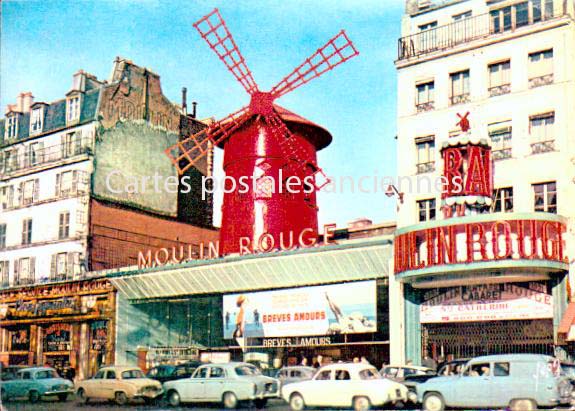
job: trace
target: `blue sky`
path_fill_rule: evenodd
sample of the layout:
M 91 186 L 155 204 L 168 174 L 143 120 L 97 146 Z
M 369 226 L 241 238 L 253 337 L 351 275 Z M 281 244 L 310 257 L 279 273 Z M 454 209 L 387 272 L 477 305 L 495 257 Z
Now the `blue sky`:
M 62 98 L 71 86 L 72 74 L 81 68 L 103 79 L 108 79 L 115 56 L 123 56 L 160 74 L 164 94 L 173 101 L 179 102 L 182 85 L 188 87 L 188 99 L 198 101 L 199 117 L 222 117 L 246 104 L 249 97 L 200 37 L 191 24 L 215 8 L 219 8 L 261 89 L 268 90 L 343 27 L 360 52 L 359 56 L 278 100 L 279 104 L 327 128 L 335 138 L 332 144 L 319 153 L 319 165 L 333 177 L 350 176 L 357 180 L 362 176 L 394 176 L 396 172 L 395 120 L 396 112 L 396 75 L 394 66 L 404 2 L 400 0 L 283 0 L 190 1 L 128 0 L 24 1 L 8 0 L 2 2 L 1 73 L 0 109 L 13 102 L 20 91 L 32 91 L 36 100 L 51 101 Z M 377 193 L 353 193 L 348 181 L 343 191 L 319 193 L 320 223 L 336 222 L 340 226 L 357 217 L 367 217 L 377 222 L 394 218 L 396 200 L 388 198 L 380 189 Z M 217 157 L 216 168 L 221 168 L 221 151 Z M 219 215 L 219 204 L 216 204 L 216 220 Z

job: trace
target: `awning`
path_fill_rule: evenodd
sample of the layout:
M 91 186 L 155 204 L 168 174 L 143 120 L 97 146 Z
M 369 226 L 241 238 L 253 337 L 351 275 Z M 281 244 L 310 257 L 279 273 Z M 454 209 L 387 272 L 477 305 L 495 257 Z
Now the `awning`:
M 170 297 L 199 294 L 211 294 L 292 287 L 340 282 L 385 278 L 389 276 L 389 264 L 392 257 L 392 240 L 386 236 L 360 242 L 352 242 L 340 245 L 317 247 L 292 251 L 237 257 L 230 257 L 214 260 L 198 260 L 181 264 L 147 269 L 119 272 L 112 274 L 109 278 L 114 287 L 127 299 L 136 300 Z
M 568 335 L 575 318 L 575 302 L 569 303 L 561 321 L 558 328 L 558 334 L 563 334 Z

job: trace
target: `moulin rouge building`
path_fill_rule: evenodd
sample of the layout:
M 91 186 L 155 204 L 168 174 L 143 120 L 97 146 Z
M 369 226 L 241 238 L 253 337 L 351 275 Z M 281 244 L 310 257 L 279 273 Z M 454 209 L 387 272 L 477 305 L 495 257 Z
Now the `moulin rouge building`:
M 426 353 L 433 357 L 469 357 L 490 353 L 531 352 L 553 354 L 562 357 L 570 354 L 571 324 L 575 313 L 569 303 L 573 251 L 572 202 L 574 197 L 572 141 L 574 73 L 573 44 L 575 40 L 573 2 L 554 1 L 493 1 L 478 0 L 445 2 L 408 0 L 398 43 L 398 120 L 398 158 L 407 159 L 398 165 L 398 175 L 412 179 L 445 177 L 448 183 L 442 191 L 430 185 L 411 190 L 402 186 L 403 202 L 399 207 L 394 248 L 394 281 L 390 285 L 391 307 L 399 307 L 392 315 L 392 361 L 418 360 Z M 463 132 L 460 119 L 470 120 L 471 129 Z

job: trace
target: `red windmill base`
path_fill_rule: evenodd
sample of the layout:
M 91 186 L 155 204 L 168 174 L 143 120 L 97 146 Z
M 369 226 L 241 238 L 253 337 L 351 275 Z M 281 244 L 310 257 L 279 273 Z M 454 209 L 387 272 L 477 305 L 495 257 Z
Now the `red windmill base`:
M 275 100 L 357 55 L 357 51 L 343 30 L 313 54 L 268 92 L 260 91 L 220 13 L 216 9 L 193 25 L 209 45 L 250 95 L 251 99 L 248 105 L 223 119 L 215 122 L 205 130 L 182 141 L 165 151 L 181 174 L 208 153 L 210 143 L 224 149 L 224 169 L 227 178 L 222 210 L 222 224 L 220 232 L 220 254 L 241 252 L 268 251 L 279 248 L 290 248 L 300 242 L 308 242 L 317 237 L 317 214 L 316 191 L 329 182 L 317 164 L 316 152 L 330 144 L 332 137 L 326 130 L 297 115 L 274 104 Z

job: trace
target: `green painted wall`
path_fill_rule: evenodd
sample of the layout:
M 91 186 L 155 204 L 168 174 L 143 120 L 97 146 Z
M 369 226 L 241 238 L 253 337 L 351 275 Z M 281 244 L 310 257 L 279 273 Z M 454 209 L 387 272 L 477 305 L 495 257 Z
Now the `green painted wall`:
M 177 179 L 177 172 L 164 152 L 166 148 L 174 144 L 178 138 L 177 134 L 158 127 L 151 127 L 142 120 L 118 122 L 115 127 L 108 129 L 100 128 L 96 144 L 95 168 L 93 178 L 93 191 L 96 197 L 120 202 L 127 205 L 172 216 L 177 216 L 177 203 L 178 197 L 176 184 L 173 194 L 168 192 L 164 186 L 165 179 L 171 176 Z M 159 184 L 160 194 L 155 193 L 153 177 L 148 179 L 142 183 L 142 177 L 152 177 L 156 174 L 163 177 Z M 116 191 L 123 191 L 120 193 L 111 192 L 110 187 Z M 107 187 L 106 180 L 109 176 L 109 187 Z M 137 190 L 134 186 L 134 181 L 138 183 Z M 113 171 L 120 170 L 120 174 Z

